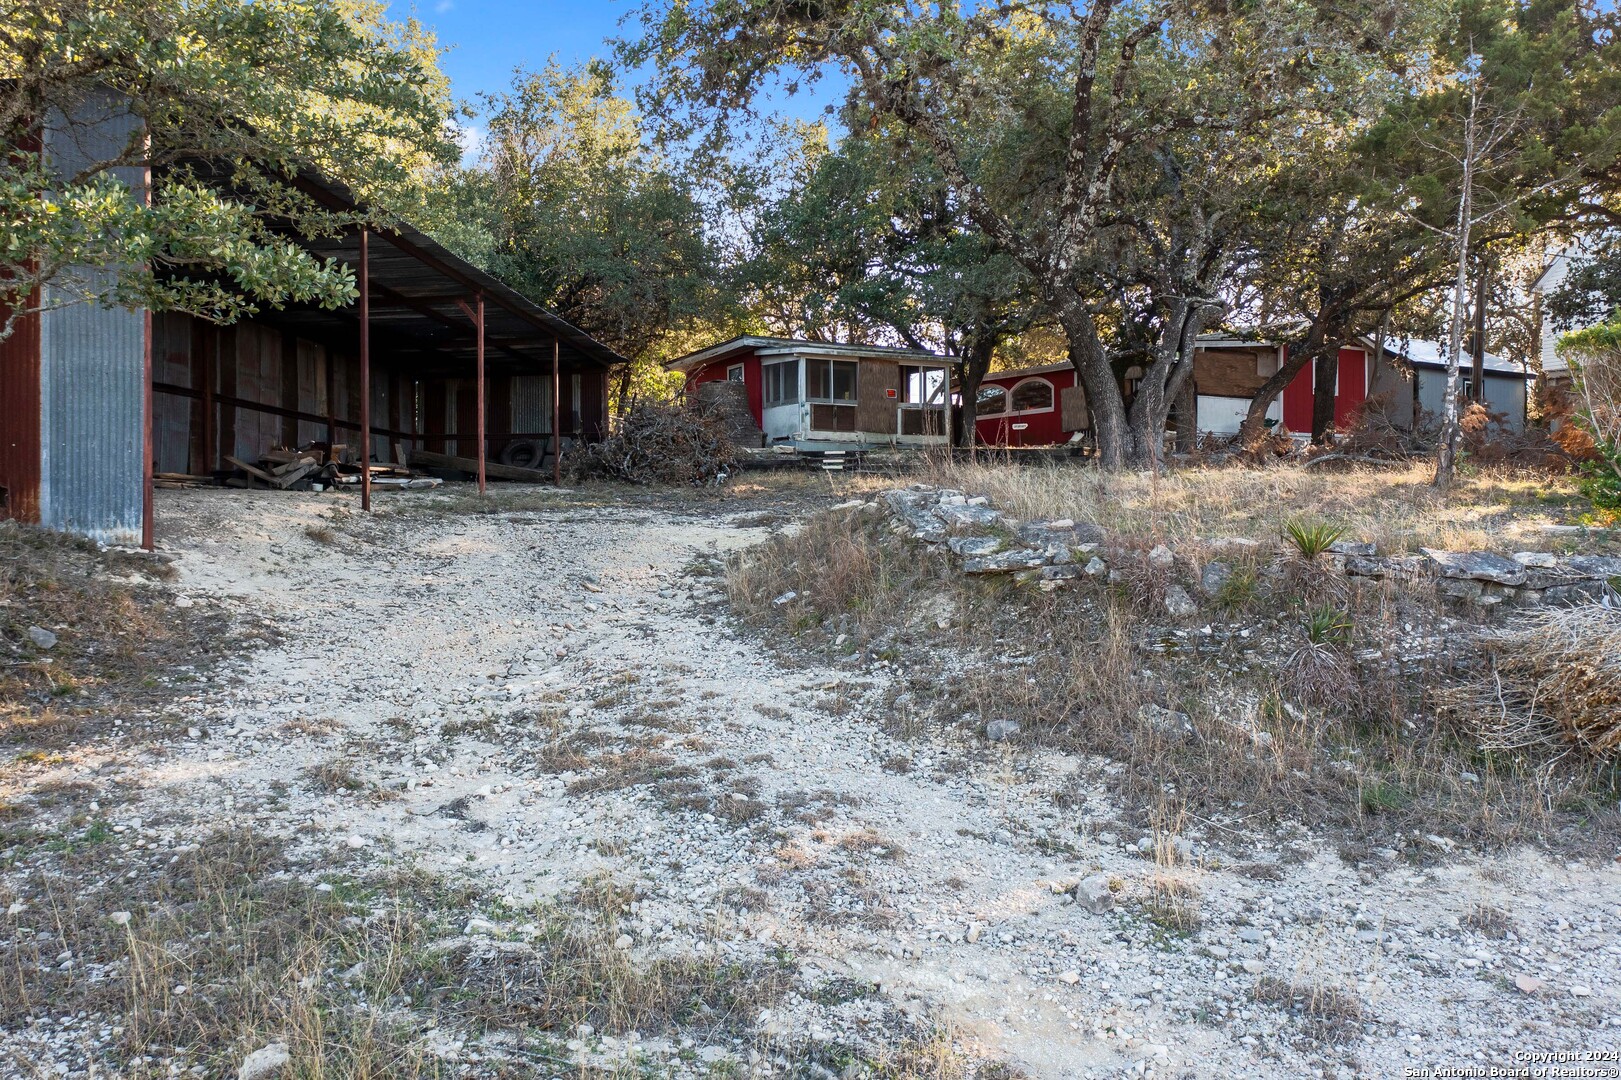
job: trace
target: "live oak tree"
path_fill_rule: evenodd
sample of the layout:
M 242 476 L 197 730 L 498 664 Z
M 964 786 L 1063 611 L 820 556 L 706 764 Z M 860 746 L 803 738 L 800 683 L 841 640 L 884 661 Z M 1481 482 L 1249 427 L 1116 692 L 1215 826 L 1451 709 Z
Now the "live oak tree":
M 749 108 L 766 77 L 780 73 L 812 77 L 834 66 L 850 80 L 852 96 L 901 127 L 928 150 L 965 212 L 996 249 L 1020 265 L 1064 332 L 1091 410 L 1102 462 L 1110 467 L 1154 465 L 1163 433 L 1164 410 L 1157 394 L 1128 412 L 1106 334 L 1119 315 L 1113 298 L 1099 287 L 1097 234 L 1120 206 L 1122 168 L 1153 160 L 1155 149 L 1189 132 L 1262 133 L 1290 127 L 1316 103 L 1352 85 L 1400 37 L 1398 8 L 1363 4 L 1344 11 L 1299 3 L 1228 5 L 1196 3 L 1016 2 L 967 10 L 865 0 L 825 5 L 786 0 L 653 0 L 643 10 L 644 36 L 624 49 L 626 61 L 657 63 L 656 96 L 674 113 L 678 104 L 717 119 L 707 134 L 717 138 L 732 110 Z M 1147 361 L 1144 381 L 1162 392 L 1172 387 L 1181 352 L 1160 348 Z
M 749 250 L 732 275 L 737 303 L 766 331 L 817 340 L 895 340 L 912 348 L 939 350 L 955 358 L 961 400 L 959 437 L 965 445 L 973 441 L 978 390 L 1000 345 L 1045 319 L 1027 275 L 1017 263 L 997 251 L 967 217 L 926 150 L 904 139 L 876 116 L 857 107 L 843 116 L 850 130 L 835 150 L 796 155 L 803 172 L 749 216 Z
M 269 306 L 303 301 L 338 307 L 353 299 L 353 276 L 344 266 L 312 258 L 275 229 L 284 226 L 309 235 L 329 234 L 360 221 L 382 226 L 419 205 L 421 172 L 454 158 L 450 100 L 433 41 L 417 25 L 386 20 L 382 5 L 351 0 L 0 0 L 0 135 L 11 149 L 0 161 L 0 303 L 7 313 L 1 336 L 48 295 L 53 305 L 87 302 L 183 311 L 224 322 Z M 142 122 L 137 137 L 73 175 L 60 176 L 38 148 L 39 124 L 58 124 L 108 94 Z M 316 169 L 351 188 L 366 205 L 357 213 L 335 212 L 284 183 L 301 169 Z M 157 169 L 150 192 L 129 180 Z
M 691 183 L 645 142 L 633 104 L 617 93 L 613 73 L 600 63 L 572 69 L 550 62 L 538 72 L 518 72 L 511 91 L 488 97 L 488 124 L 480 162 L 440 177 L 430 227 L 450 247 L 634 361 L 621 370 L 617 396 L 622 404 L 638 388 L 652 389 L 662 382 L 658 362 L 679 350 L 695 327 L 724 316 L 718 248 L 710 238 L 706 213 Z

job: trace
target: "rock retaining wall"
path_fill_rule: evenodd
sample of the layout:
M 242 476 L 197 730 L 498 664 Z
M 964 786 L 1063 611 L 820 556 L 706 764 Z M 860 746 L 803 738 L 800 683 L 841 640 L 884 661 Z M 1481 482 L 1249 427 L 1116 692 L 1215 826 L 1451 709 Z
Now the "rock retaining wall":
M 1011 574 L 1019 581 L 1037 583 L 1044 589 L 1060 588 L 1072 581 L 1111 574 L 1104 556 L 1105 536 L 1100 526 L 1064 519 L 1021 523 L 996 510 L 984 496 L 972 497 L 960 491 L 915 485 L 882 493 L 875 502 L 848 502 L 841 508 L 886 512 L 896 533 L 946 552 L 968 576 Z M 1329 564 L 1354 580 L 1375 581 L 1391 578 L 1433 582 L 1441 594 L 1476 606 L 1570 604 L 1615 597 L 1621 585 L 1621 558 L 1526 551 L 1507 556 L 1489 552 L 1454 552 L 1425 548 L 1418 554 L 1380 556 L 1372 543 L 1340 541 L 1331 546 L 1326 557 Z M 1166 605 L 1172 615 L 1191 615 L 1198 607 L 1190 594 L 1178 584 L 1167 588 Z M 1231 568 L 1218 560 L 1205 563 L 1199 587 L 1209 596 L 1217 591 Z M 1201 545 L 1208 551 L 1262 550 L 1263 544 L 1246 538 L 1222 538 Z M 1176 554 L 1161 544 L 1144 556 L 1151 566 L 1174 567 Z

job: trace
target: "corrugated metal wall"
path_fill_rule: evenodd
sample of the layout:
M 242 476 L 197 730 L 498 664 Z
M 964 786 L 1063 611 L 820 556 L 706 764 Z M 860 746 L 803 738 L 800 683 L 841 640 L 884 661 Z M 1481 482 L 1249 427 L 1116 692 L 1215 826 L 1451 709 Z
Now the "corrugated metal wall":
M 40 328 L 41 440 L 40 522 L 45 526 L 78 533 L 108 543 L 138 543 L 141 537 L 144 488 L 146 332 L 143 314 L 77 300 L 105 292 L 114 282 L 112 272 L 79 270 L 46 287 L 42 297 L 46 310 Z M 72 176 L 93 163 L 114 158 L 140 129 L 140 123 L 113 94 L 93 94 L 84 102 L 81 113 L 70 120 L 58 114 L 47 118 L 43 142 L 48 160 L 59 175 Z M 118 170 L 119 178 L 135 189 L 143 179 L 138 170 Z

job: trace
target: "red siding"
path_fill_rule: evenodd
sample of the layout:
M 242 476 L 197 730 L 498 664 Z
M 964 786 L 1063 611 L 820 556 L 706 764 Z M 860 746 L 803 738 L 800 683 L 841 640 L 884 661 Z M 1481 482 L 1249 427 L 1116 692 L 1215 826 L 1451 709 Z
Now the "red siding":
M 31 523 L 39 522 L 41 471 L 41 362 L 40 319 L 38 315 L 27 315 L 18 320 L 11 335 L 0 343 L 0 487 L 5 488 L 5 505 L 0 508 L 0 516 Z M 37 291 L 27 300 L 30 306 L 37 305 Z
M 1350 426 L 1353 413 L 1366 400 L 1368 383 L 1367 358 L 1366 352 L 1360 348 L 1341 348 L 1338 357 L 1338 384 L 1336 392 L 1334 415 L 1336 428 L 1342 432 Z
M 689 387 L 700 383 L 725 380 L 728 376 L 728 370 L 740 363 L 744 366 L 744 379 L 749 407 L 757 426 L 763 427 L 763 383 L 760 360 L 757 355 L 750 353 L 713 362 L 689 374 L 687 382 Z
M 1366 399 L 1368 382 L 1366 351 L 1358 347 L 1342 347 L 1338 357 L 1338 382 L 1335 401 L 1334 420 L 1336 427 L 1343 431 L 1349 424 L 1353 413 Z M 1291 433 L 1304 435 L 1310 434 L 1312 427 L 1314 380 L 1314 365 L 1307 365 L 1284 390 L 1283 423 Z
M 981 442 L 988 445 L 1025 446 L 1051 445 L 1066 442 L 1074 433 L 1063 429 L 1060 396 L 1063 390 L 1075 385 L 1075 373 L 1072 368 L 1033 375 L 1010 373 L 1006 376 L 992 375 L 983 379 L 982 386 L 997 385 L 1011 393 L 1014 386 L 1028 379 L 1037 378 L 1047 381 L 1053 388 L 1053 405 L 1052 410 L 976 417 L 976 431 Z

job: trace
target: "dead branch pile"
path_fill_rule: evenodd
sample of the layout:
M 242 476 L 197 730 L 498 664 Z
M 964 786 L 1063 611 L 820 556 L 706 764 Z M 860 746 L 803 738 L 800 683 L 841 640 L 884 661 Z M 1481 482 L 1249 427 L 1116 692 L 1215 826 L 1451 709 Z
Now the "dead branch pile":
M 1448 711 L 1471 727 L 1487 749 L 1513 749 L 1543 744 L 1568 744 L 1596 758 L 1621 759 L 1621 608 L 1605 602 L 1543 610 L 1481 638 L 1489 660 L 1489 672 L 1448 695 Z
M 619 420 L 616 430 L 606 439 L 588 446 L 568 464 L 575 478 L 607 478 L 642 484 L 694 484 L 714 486 L 734 472 L 739 452 L 731 436 L 732 421 L 724 408 L 714 402 L 636 401 Z

